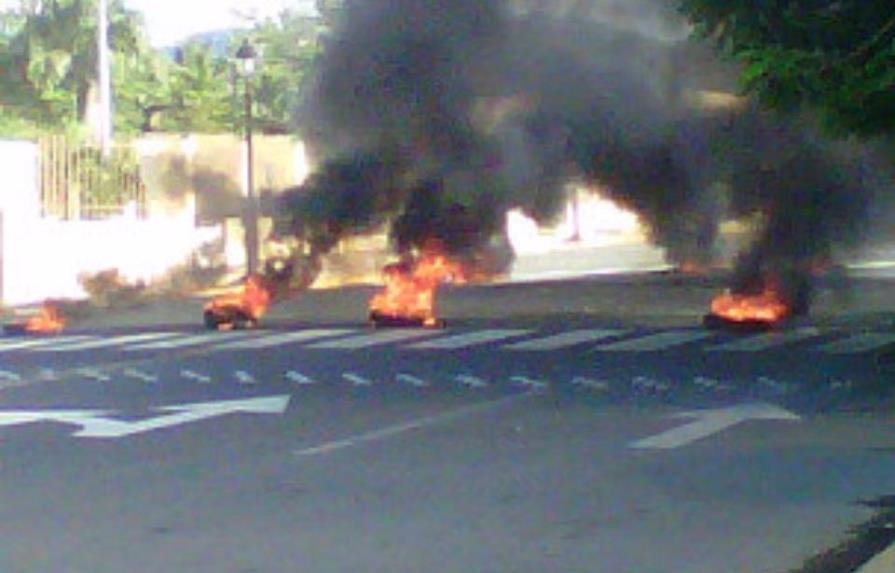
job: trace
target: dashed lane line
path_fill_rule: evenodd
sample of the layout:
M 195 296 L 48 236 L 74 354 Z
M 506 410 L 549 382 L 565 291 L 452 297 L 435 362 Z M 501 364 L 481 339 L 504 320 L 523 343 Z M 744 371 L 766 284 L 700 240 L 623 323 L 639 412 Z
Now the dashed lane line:
M 24 338 L 4 340 L 0 340 L 0 353 L 10 351 L 28 349 L 33 349 L 39 347 L 53 345 L 72 343 L 89 340 L 95 340 L 95 337 L 83 335 L 72 335 L 70 336 L 58 336 L 42 338 Z
M 309 342 L 325 338 L 329 338 L 356 333 L 357 329 L 311 329 L 279 334 L 275 334 L 258 338 L 254 338 L 212 345 L 212 349 L 217 350 L 227 350 L 260 349 L 274 347 L 292 343 Z
M 165 340 L 124 346 L 124 351 L 160 350 L 182 348 L 193 346 L 197 346 L 216 341 L 249 338 L 256 337 L 262 333 L 254 332 L 229 332 L 225 333 L 213 332 L 198 335 L 186 336 L 169 340 Z
M 454 350 L 503 340 L 530 334 L 531 330 L 515 329 L 492 329 L 471 332 L 469 333 L 439 338 L 415 344 L 410 345 L 406 348 L 415 349 L 425 349 Z
M 895 334 L 874 332 L 866 332 L 852 335 L 817 347 L 816 350 L 824 353 L 844 355 L 868 353 L 895 344 Z
M 325 341 L 305 346 L 305 348 L 318 349 L 331 349 L 350 350 L 359 349 L 416 339 L 436 335 L 437 331 L 414 329 L 397 329 L 393 330 L 385 330 L 370 334 L 349 337 L 331 341 Z
M 46 352 L 50 353 L 79 351 L 112 347 L 116 346 L 174 337 L 179 333 L 171 332 L 158 332 L 156 333 L 148 333 L 118 336 L 98 339 L 79 341 L 43 346 L 30 349 L 35 352 Z
M 790 331 L 758 334 L 718 345 L 708 347 L 704 350 L 711 352 L 759 352 L 786 345 L 804 341 L 822 335 L 817 328 L 802 328 Z
M 596 342 L 624 334 L 626 331 L 616 330 L 594 329 L 573 330 L 550 336 L 504 345 L 502 349 L 517 351 L 553 351 L 590 342 Z
M 594 349 L 601 352 L 647 352 L 664 350 L 684 345 L 713 336 L 710 332 L 691 330 L 677 330 L 648 335 L 599 346 Z

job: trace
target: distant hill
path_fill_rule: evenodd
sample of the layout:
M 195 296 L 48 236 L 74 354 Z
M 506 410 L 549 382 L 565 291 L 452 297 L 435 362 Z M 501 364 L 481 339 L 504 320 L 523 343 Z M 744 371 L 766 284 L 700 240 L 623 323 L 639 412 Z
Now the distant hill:
M 236 35 L 245 32 L 245 30 L 235 29 L 228 29 L 205 32 L 191 36 L 180 42 L 174 45 L 161 48 L 161 51 L 173 58 L 178 50 L 193 44 L 202 44 L 210 47 L 214 55 L 225 57 L 229 55 L 230 43 L 232 38 Z

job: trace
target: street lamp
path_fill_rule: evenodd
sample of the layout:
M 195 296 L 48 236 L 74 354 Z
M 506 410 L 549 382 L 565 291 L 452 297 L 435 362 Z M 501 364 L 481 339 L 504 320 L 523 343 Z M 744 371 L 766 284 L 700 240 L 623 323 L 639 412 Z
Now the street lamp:
M 246 179 L 247 198 L 244 215 L 244 223 L 247 269 L 249 275 L 257 272 L 259 243 L 258 232 L 258 208 L 254 188 L 254 176 L 252 130 L 252 102 L 251 79 L 255 72 L 256 60 L 256 50 L 246 38 L 237 51 L 235 55 L 240 64 L 239 71 L 243 77 L 245 86 L 244 99 L 245 127 L 245 139 L 247 160 Z

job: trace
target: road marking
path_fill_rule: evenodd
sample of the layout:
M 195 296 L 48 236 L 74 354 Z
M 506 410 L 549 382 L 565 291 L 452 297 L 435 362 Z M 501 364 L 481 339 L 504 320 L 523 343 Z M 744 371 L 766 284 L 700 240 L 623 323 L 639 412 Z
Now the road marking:
M 396 381 L 400 383 L 406 383 L 411 385 L 417 388 L 421 388 L 428 387 L 430 383 L 415 376 L 408 374 L 400 373 L 396 375 Z
M 830 354 L 860 354 L 876 350 L 891 345 L 895 344 L 895 335 L 886 333 L 868 332 L 851 335 L 847 337 L 818 347 L 818 351 Z
M 110 347 L 151 340 L 157 340 L 161 338 L 176 336 L 178 333 L 170 332 L 168 333 L 145 333 L 141 334 L 117 336 L 106 338 L 94 339 L 77 342 L 71 342 L 66 344 L 38 347 L 31 349 L 35 352 L 69 352 Z
M 105 373 L 98 369 L 86 367 L 86 368 L 77 369 L 76 374 L 85 378 L 90 379 L 101 382 L 109 382 L 112 380 L 111 376 Z
M 712 336 L 709 332 L 694 330 L 677 330 L 642 336 L 632 339 L 598 346 L 594 349 L 601 352 L 639 352 L 658 351 L 680 346 Z
M 486 388 L 490 385 L 487 382 L 477 377 L 469 375 L 459 375 L 454 378 L 457 382 L 468 387 L 477 389 Z
M 0 380 L 16 382 L 22 381 L 21 375 L 17 373 L 5 370 L 0 370 Z
M 225 340 L 260 336 L 255 332 L 213 332 L 198 335 L 182 336 L 174 339 L 124 346 L 124 350 L 129 351 L 156 350 L 181 348 L 200 345 L 212 341 Z
M 384 330 L 372 334 L 355 336 L 332 341 L 326 341 L 309 345 L 305 348 L 318 349 L 359 349 L 420 338 L 435 335 L 436 331 L 420 329 L 397 329 L 393 330 Z
M 49 382 L 57 381 L 60 379 L 54 369 L 48 368 L 40 368 L 38 372 L 39 379 L 42 381 Z
M 66 344 L 86 340 L 95 340 L 95 337 L 82 335 L 73 335 L 71 336 L 37 337 L 28 338 L 22 337 L 15 339 L 0 340 L 0 353 L 14 350 L 31 349 L 44 346 Z
M 801 417 L 773 404 L 761 403 L 750 403 L 724 408 L 678 413 L 673 418 L 697 418 L 694 421 L 650 437 L 633 442 L 628 446 L 634 449 L 659 449 L 663 450 L 680 448 L 721 432 L 746 421 L 761 420 L 800 421 Z
M 242 370 L 235 371 L 235 376 L 239 384 L 248 385 L 253 385 L 258 383 L 255 377 L 251 374 L 247 372 Z
M 413 431 L 446 424 L 477 414 L 492 411 L 535 395 L 535 393 L 524 393 L 489 401 L 479 403 L 445 412 L 437 415 L 429 416 L 367 432 L 354 435 L 349 437 L 294 451 L 293 454 L 298 457 L 307 457 L 330 453 L 341 450 L 383 440 Z
M 372 381 L 357 374 L 348 372 L 342 374 L 342 378 L 347 381 L 352 383 L 356 387 L 369 387 L 373 385 Z
M 895 569 L 895 543 L 879 554 L 855 571 L 855 573 L 892 573 Z
M 126 377 L 133 378 L 142 382 L 149 383 L 153 383 L 158 382 L 159 379 L 158 376 L 152 374 L 146 373 L 134 368 L 128 368 L 123 371 L 123 375 Z
M 819 330 L 815 328 L 803 328 L 790 331 L 759 334 L 744 338 L 740 338 L 727 343 L 708 347 L 704 350 L 715 352 L 757 352 L 798 342 L 819 336 L 821 334 Z
M 440 338 L 411 345 L 407 348 L 416 349 L 428 349 L 451 350 L 470 347 L 476 345 L 485 344 L 523 335 L 530 333 L 530 330 L 512 329 L 491 329 Z
M 301 385 L 311 385 L 316 384 L 316 381 L 298 372 L 293 370 L 288 370 L 285 375 L 286 380 Z
M 549 384 L 543 381 L 529 378 L 525 376 L 514 376 L 510 378 L 513 383 L 529 388 L 532 391 L 543 391 L 549 388 Z
M 618 330 L 588 329 L 586 330 L 574 330 L 546 337 L 509 344 L 502 347 L 504 349 L 519 351 L 551 351 L 590 342 L 595 342 L 625 333 Z
M 184 378 L 198 382 L 198 383 L 207 384 L 211 383 L 212 381 L 211 377 L 188 369 L 182 369 L 179 374 Z
M 592 390 L 599 391 L 611 391 L 611 385 L 610 381 L 598 380 L 579 376 L 575 376 L 571 381 L 572 386 L 578 386 Z
M 280 334 L 276 334 L 268 336 L 213 345 L 214 349 L 221 350 L 260 349 L 284 345 L 290 343 L 305 342 L 343 335 L 357 332 L 357 330 L 347 329 L 311 329 L 295 332 L 291 332 Z

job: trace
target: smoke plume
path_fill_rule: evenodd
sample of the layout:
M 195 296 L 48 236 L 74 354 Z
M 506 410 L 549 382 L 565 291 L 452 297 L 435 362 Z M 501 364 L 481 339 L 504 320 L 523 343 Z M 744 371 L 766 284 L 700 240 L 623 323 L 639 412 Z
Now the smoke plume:
M 321 167 L 306 184 L 285 194 L 283 209 L 291 215 L 292 230 L 312 242 L 315 252 L 324 253 L 342 237 L 390 222 L 395 248 L 406 252 L 435 237 L 453 254 L 474 253 L 503 232 L 504 212 L 517 207 L 544 223 L 559 214 L 572 183 L 599 186 L 617 202 L 636 211 L 671 262 L 712 260 L 720 221 L 729 216 L 755 216 L 760 224 L 753 243 L 740 257 L 735 287 L 748 291 L 764 272 L 800 273 L 805 266 L 855 242 L 873 189 L 867 156 L 853 146 L 824 140 L 805 116 L 775 117 L 742 100 L 715 106 L 705 93 L 735 91 L 736 70 L 714 58 L 709 48 L 689 41 L 687 27 L 665 0 L 347 0 L 340 17 L 327 39 L 303 101 L 299 121 Z

